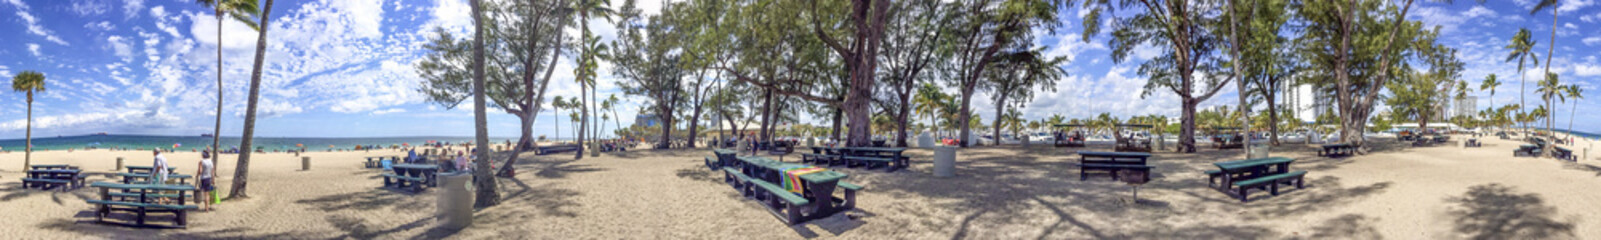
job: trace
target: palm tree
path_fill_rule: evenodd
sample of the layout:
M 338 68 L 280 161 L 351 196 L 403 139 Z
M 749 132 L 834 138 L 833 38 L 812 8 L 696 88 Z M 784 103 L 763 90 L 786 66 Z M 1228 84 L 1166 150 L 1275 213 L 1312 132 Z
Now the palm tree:
M 1488 90 L 1490 98 L 1490 106 L 1496 106 L 1493 102 L 1496 87 L 1500 86 L 1502 84 L 1497 79 L 1496 74 L 1489 74 L 1481 83 L 1479 89 L 1482 91 Z
M 616 108 L 621 104 L 620 100 L 615 93 L 611 94 L 607 100 L 603 101 L 603 107 L 611 112 L 613 117 L 615 115 L 614 122 L 617 129 L 622 129 L 620 122 L 621 116 L 616 112 Z
M 477 156 L 473 170 L 474 179 L 473 184 L 477 190 L 475 207 L 487 207 L 499 204 L 499 195 L 496 189 L 496 180 L 491 174 L 485 96 L 485 29 L 483 4 L 481 0 L 471 0 L 475 37 L 473 39 L 473 89 L 476 145 L 478 146 L 475 151 Z
M 916 97 L 914 100 L 916 104 L 915 111 L 928 118 L 936 132 L 939 128 L 939 123 L 935 118 L 938 116 L 945 98 L 939 87 L 931 83 L 926 83 L 919 87 Z
M 1548 8 L 1552 11 L 1552 17 L 1551 32 L 1548 47 L 1548 52 L 1546 56 L 1545 71 L 1546 74 L 1551 74 L 1550 66 L 1554 51 L 1556 32 L 1559 27 L 1557 24 L 1558 4 L 1558 0 L 1540 0 L 1531 10 L 1529 13 L 1530 15 Z
M 1576 115 L 1576 107 L 1579 100 L 1583 98 L 1582 94 L 1583 90 L 1579 85 L 1575 84 L 1566 87 L 1565 94 L 1567 98 L 1575 100 L 1572 110 L 1570 110 L 1570 124 L 1567 130 L 1571 136 L 1573 129 L 1573 123 L 1574 115 Z
M 12 89 L 17 92 L 25 92 L 27 107 L 26 113 L 25 148 L 25 161 L 23 169 L 29 169 L 31 166 L 31 154 L 32 150 L 31 137 L 31 110 L 35 92 L 45 91 L 45 76 L 41 73 L 33 71 L 24 71 L 13 77 L 12 82 Z
M 1532 39 L 1531 32 L 1525 28 L 1520 28 L 1511 41 L 1505 48 L 1511 50 L 1505 61 L 1511 61 L 1516 58 L 1518 62 L 1518 71 L 1520 75 L 1520 101 L 1519 105 L 1527 105 L 1524 96 L 1526 92 L 1525 62 L 1532 61 L 1535 66 L 1539 64 L 1538 56 L 1532 52 L 1532 47 L 1537 43 Z
M 244 127 L 241 137 L 240 152 L 235 169 L 235 177 L 228 198 L 248 198 L 247 190 L 248 168 L 251 154 L 249 150 L 252 145 L 260 87 L 268 33 L 266 28 L 259 28 L 254 61 L 250 83 Z M 268 25 L 268 19 L 274 0 L 267 0 L 263 6 L 259 15 L 259 25 Z M 219 135 L 213 135 L 215 147 Z M 222 115 L 219 109 L 218 116 Z
M 559 112 L 560 110 L 568 107 L 566 102 L 562 96 L 555 96 L 552 100 L 551 105 L 552 111 L 557 115 L 552 118 L 559 118 Z M 559 141 L 560 137 L 559 136 L 560 133 L 559 128 L 559 119 L 555 119 L 555 121 L 551 121 L 555 124 L 555 140 Z
M 259 14 L 259 10 L 256 0 L 197 0 L 197 2 L 209 8 L 213 9 L 218 22 L 217 27 L 217 57 L 218 61 L 217 68 L 217 104 L 216 117 L 213 136 L 213 143 L 210 148 L 214 150 L 219 149 L 220 133 L 220 123 L 222 116 L 223 99 L 222 76 L 222 27 L 223 19 L 226 15 L 256 31 L 261 31 L 259 25 L 251 19 Z
M 1556 101 L 1566 101 L 1563 94 L 1566 87 L 1560 84 L 1557 74 L 1547 74 L 1547 78 L 1540 82 L 1538 87 L 1537 92 L 1541 94 L 1541 98 L 1545 101 L 1545 105 L 1541 107 L 1548 110 L 1544 113 L 1546 114 L 1536 115 L 1545 117 L 1547 128 L 1547 133 L 1552 133 L 1553 121 L 1551 115 L 1554 111 L 1551 105 Z
M 584 45 L 580 58 L 576 75 L 581 87 L 582 107 L 580 134 L 577 140 L 582 147 L 585 138 L 583 134 L 588 128 L 588 117 L 593 106 L 593 94 L 585 90 L 593 90 L 595 70 L 598 66 L 595 61 L 598 56 L 597 48 L 605 45 L 599 44 L 598 39 L 592 34 L 588 24 L 589 17 L 600 17 L 611 21 L 610 16 L 615 13 L 609 6 L 611 0 L 580 0 L 575 3 L 574 10 L 579 14 L 582 34 L 581 41 Z M 584 152 L 581 146 L 576 157 L 581 159 Z

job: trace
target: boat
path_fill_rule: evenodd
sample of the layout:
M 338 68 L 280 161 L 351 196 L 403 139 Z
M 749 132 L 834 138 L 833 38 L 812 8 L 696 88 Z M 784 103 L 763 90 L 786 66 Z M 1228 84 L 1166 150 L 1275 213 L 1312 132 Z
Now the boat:
M 95 133 L 94 135 L 99 136 L 105 136 L 109 134 L 105 132 L 97 132 L 99 133 Z
M 201 134 L 201 137 L 214 137 L 214 135 L 212 134 Z

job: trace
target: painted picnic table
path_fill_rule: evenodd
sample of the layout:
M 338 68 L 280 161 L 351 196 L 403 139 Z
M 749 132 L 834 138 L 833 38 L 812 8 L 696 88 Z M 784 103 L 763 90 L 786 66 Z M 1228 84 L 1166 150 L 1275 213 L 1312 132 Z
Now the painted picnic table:
M 849 209 L 849 207 L 835 204 L 832 194 L 841 180 L 849 176 L 844 173 L 828 170 L 818 172 L 796 176 L 801 181 L 802 197 L 809 200 L 807 208 L 812 210 L 805 216 L 826 216 Z M 783 171 L 787 169 L 812 167 L 816 166 L 809 165 L 779 162 L 768 158 L 755 156 L 738 157 L 741 166 L 739 168 L 743 174 L 774 184 L 781 184 L 785 177 Z
M 153 172 L 154 168 L 153 166 L 126 166 L 127 172 L 130 173 L 141 173 L 148 174 Z M 168 167 L 168 173 L 172 172 L 176 170 L 176 167 Z
M 1326 144 L 1320 146 L 1321 150 L 1319 151 L 1318 156 L 1328 156 L 1345 155 L 1349 155 L 1354 154 L 1356 149 L 1353 145 L 1341 143 L 1342 144 Z
M 1222 182 L 1219 186 L 1228 189 L 1232 189 L 1232 183 L 1238 181 L 1243 181 L 1273 174 L 1287 173 L 1289 165 L 1296 160 L 1283 157 L 1270 157 L 1268 158 L 1263 158 L 1233 161 L 1221 162 L 1213 163 L 1219 169 Z
M 186 185 L 152 184 L 127 184 L 104 182 L 94 182 L 88 186 L 100 188 L 100 199 L 87 201 L 91 204 L 97 205 L 96 214 L 96 220 L 104 223 L 104 219 L 112 210 L 137 212 L 137 225 L 145 225 L 146 212 L 172 212 L 175 216 L 176 227 L 185 227 L 187 222 L 185 211 L 196 207 L 189 205 L 188 197 L 198 189 L 194 186 Z M 160 198 L 175 199 L 176 204 L 163 204 L 155 201 Z M 124 190 L 122 194 L 109 193 L 111 189 L 117 189 Z M 112 200 L 113 197 L 123 198 L 122 201 Z M 128 197 L 136 201 L 126 201 Z M 173 192 L 174 194 L 164 192 Z
M 31 165 L 30 168 L 34 170 L 41 170 L 62 169 L 77 169 L 77 167 L 69 165 L 63 164 L 43 164 L 39 165 Z
M 411 177 L 421 178 L 425 179 L 424 183 L 431 187 L 436 187 L 437 182 L 436 176 L 439 166 L 434 164 L 395 164 L 390 166 L 396 173 L 404 176 Z M 405 181 L 401 181 L 401 186 L 405 187 Z

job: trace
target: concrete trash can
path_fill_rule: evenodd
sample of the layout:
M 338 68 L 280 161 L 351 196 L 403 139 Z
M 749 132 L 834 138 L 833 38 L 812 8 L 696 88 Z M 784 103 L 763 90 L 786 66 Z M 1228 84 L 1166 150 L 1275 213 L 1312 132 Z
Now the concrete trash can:
M 934 162 L 935 166 L 935 175 L 938 177 L 954 177 L 954 165 L 957 147 L 951 146 L 939 146 L 935 148 Z
M 310 157 L 308 156 L 304 157 L 302 157 L 302 170 L 304 171 L 308 171 L 310 167 Z
M 436 220 L 440 221 L 439 228 L 450 230 L 458 230 L 471 225 L 473 211 L 472 207 L 474 195 L 467 189 L 466 184 L 473 178 L 464 172 L 437 173 L 439 184 L 436 211 Z
M 599 152 L 600 147 L 598 142 L 590 142 L 590 147 L 589 149 L 591 157 L 598 157 L 600 154 L 600 150 Z
M 116 160 L 116 167 L 113 171 L 120 172 L 121 172 L 125 166 L 124 163 L 124 158 L 122 157 L 117 157 Z
M 816 143 L 816 138 L 814 137 L 807 137 L 806 139 L 807 147 L 813 147 L 817 146 Z
M 1269 144 L 1262 144 L 1258 143 L 1256 144 L 1251 144 L 1251 146 L 1247 159 L 1251 159 L 1264 158 L 1269 157 Z

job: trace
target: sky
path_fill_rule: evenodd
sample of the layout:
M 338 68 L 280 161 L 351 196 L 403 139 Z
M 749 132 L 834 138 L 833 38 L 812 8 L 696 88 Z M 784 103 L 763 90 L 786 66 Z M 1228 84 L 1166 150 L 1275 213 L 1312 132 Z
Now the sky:
M 209 10 L 189 0 L 0 0 L 0 53 L 0 76 L 6 79 L 26 69 L 41 72 L 47 76 L 47 90 L 36 95 L 34 106 L 34 136 L 77 135 L 98 133 L 188 136 L 211 132 L 215 118 L 218 36 L 216 17 Z M 257 123 L 257 137 L 470 136 L 473 132 L 470 104 L 450 110 L 425 101 L 414 65 L 426 53 L 422 48 L 435 27 L 466 34 L 471 22 L 467 0 L 278 0 L 271 12 Z M 1105 33 L 1096 34 L 1089 43 L 1080 41 L 1082 11 L 1068 6 L 1059 17 L 1063 28 L 1034 40 L 1053 56 L 1066 56 L 1072 61 L 1063 67 L 1070 75 L 1056 84 L 1056 92 L 1041 93 L 1023 109 L 1025 119 L 1040 119 L 1056 114 L 1083 119 L 1105 111 L 1121 116 L 1159 114 L 1175 117 L 1179 115 L 1178 98 L 1168 92 L 1139 97 L 1146 79 L 1135 71 L 1140 62 L 1160 55 L 1161 48 L 1142 46 L 1123 64 L 1112 64 Z M 1485 75 L 1496 73 L 1504 83 L 1492 98 L 1496 105 L 1517 101 L 1516 62 L 1505 62 L 1507 40 L 1520 26 L 1534 31 L 1542 58 L 1552 26 L 1549 11 L 1528 15 L 1532 0 L 1446 3 L 1418 1 L 1409 19 L 1442 26 L 1444 44 L 1458 49 L 1467 69 L 1461 77 L 1476 86 Z M 1601 77 L 1601 27 L 1601 0 L 1564 0 L 1560 9 L 1553 71 L 1596 96 L 1579 101 L 1574 129 L 1601 133 L 1601 94 L 1595 91 Z M 230 19 L 221 23 L 224 102 L 222 136 L 240 136 L 257 33 Z M 7 91 L 0 93 L 0 139 L 22 138 L 25 130 L 25 94 Z M 617 112 L 623 118 L 606 123 L 606 129 L 629 125 L 644 98 L 621 94 L 608 62 L 601 63 L 598 91 L 602 97 L 615 94 L 625 100 Z M 500 138 L 517 135 L 517 117 L 490 109 L 490 135 Z M 549 94 L 571 97 L 578 94 L 572 71 L 556 71 Z M 570 123 L 553 126 L 554 112 L 540 113 L 534 134 L 571 136 Z M 974 112 L 987 120 L 995 114 L 987 95 L 974 96 Z M 1238 99 L 1231 86 L 1201 106 L 1233 105 Z M 610 23 L 597 19 L 590 24 L 605 42 L 614 39 L 615 32 Z M 1573 103 L 1557 108 L 1558 124 L 1566 127 Z M 660 1 L 641 1 L 647 15 L 658 12 Z M 1490 107 L 1488 93 L 1474 92 L 1481 108 Z M 1527 67 L 1530 77 L 1529 97 L 1533 99 L 1533 77 L 1544 69 Z M 572 69 L 572 60 L 563 58 L 557 69 Z M 823 124 L 823 118 L 809 118 L 804 123 Z

